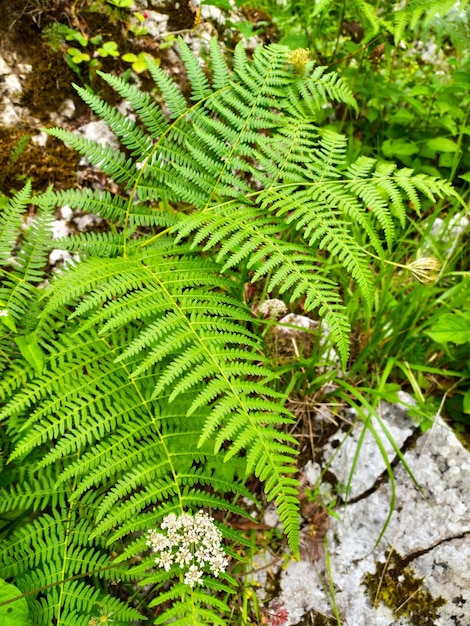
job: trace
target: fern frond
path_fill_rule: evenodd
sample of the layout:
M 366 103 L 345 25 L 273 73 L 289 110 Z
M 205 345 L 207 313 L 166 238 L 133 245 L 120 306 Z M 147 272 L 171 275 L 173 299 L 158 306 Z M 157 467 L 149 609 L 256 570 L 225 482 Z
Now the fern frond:
M 212 89 L 198 59 L 191 52 L 186 42 L 181 38 L 178 43 L 180 54 L 186 69 L 187 77 L 190 82 L 192 90 L 190 99 L 196 101 L 202 100 L 209 96 L 212 92 Z
M 132 107 L 139 116 L 140 120 L 150 134 L 151 139 L 156 139 L 167 131 L 169 126 L 165 119 L 161 109 L 152 99 L 148 93 L 143 92 L 136 87 L 130 84 L 121 78 L 114 75 L 98 71 L 98 75 L 121 95 Z
M 103 262 L 98 259 L 83 262 L 68 273 L 67 281 L 57 281 L 57 295 L 46 308 L 47 315 L 58 306 L 79 296 L 81 290 L 93 290 L 76 310 L 74 316 L 83 315 L 99 306 L 96 316 L 85 319 L 85 325 L 80 325 L 80 333 L 96 327 L 110 317 L 103 330 L 107 340 L 96 346 L 96 368 L 91 358 L 84 361 L 91 378 L 81 382 L 85 392 L 119 368 L 129 378 L 121 383 L 126 394 L 136 379 L 144 378 L 161 362 L 162 368 L 153 390 L 152 398 L 162 398 L 167 389 L 171 387 L 170 401 L 174 401 L 179 395 L 197 389 L 200 395 L 185 409 L 193 417 L 195 410 L 210 404 L 211 409 L 198 439 L 200 445 L 220 429 L 220 435 L 215 442 L 216 451 L 225 439 L 232 442 L 227 459 L 245 448 L 249 451 L 256 440 L 260 454 L 254 453 L 248 471 L 262 472 L 263 463 L 270 468 L 266 475 L 276 475 L 279 483 L 283 484 L 285 472 L 290 475 L 295 451 L 287 446 L 296 442 L 292 438 L 276 429 L 276 425 L 290 422 L 290 415 L 279 402 L 284 397 L 270 389 L 266 383 L 273 377 L 272 371 L 262 365 L 261 341 L 241 324 L 241 320 L 252 320 L 251 316 L 235 299 L 219 294 L 221 288 L 229 290 L 233 282 L 218 276 L 217 264 L 193 261 L 176 263 L 172 255 L 168 260 L 157 250 L 153 258 L 147 250 L 143 259 L 107 259 L 108 271 L 103 273 Z M 23 454 L 40 442 L 64 432 L 75 423 L 79 414 L 84 427 L 84 415 L 102 414 L 101 401 L 107 404 L 108 388 L 102 398 L 95 390 L 93 404 L 82 402 L 74 384 L 75 363 L 71 371 L 63 376 L 60 393 L 54 400 L 43 402 L 39 413 L 33 411 L 28 423 L 40 422 L 42 426 L 28 433 L 14 455 Z M 148 317 L 148 324 L 135 339 L 125 339 L 108 371 L 105 366 L 106 344 L 110 340 L 109 355 L 115 340 L 111 333 L 124 332 L 131 322 Z M 295 528 L 298 518 L 297 505 L 284 506 L 282 521 L 290 528 Z M 51 408 L 66 405 L 70 408 L 61 420 L 50 420 Z M 115 297 L 131 291 L 124 306 Z M 263 382 L 249 382 L 245 379 L 254 375 L 265 378 Z M 281 508 L 284 497 L 282 493 L 275 496 Z M 206 389 L 200 387 L 206 379 L 213 381 Z M 210 289 L 217 289 L 217 297 L 210 297 Z M 117 403 L 119 390 L 115 389 L 113 397 Z M 259 354 L 250 352 L 246 347 L 259 350 Z M 122 412 L 130 410 L 127 402 Z M 291 531 L 293 546 L 297 541 Z M 15 404 L 15 409 L 19 411 L 22 405 Z
M 167 76 L 151 57 L 147 57 L 147 62 L 148 68 L 153 79 L 160 90 L 170 115 L 170 119 L 177 119 L 183 116 L 188 111 L 188 107 L 184 97 L 174 81 Z
M 103 119 L 116 136 L 120 139 L 123 145 L 133 154 L 137 155 L 141 158 L 150 152 L 152 148 L 152 142 L 150 137 L 136 125 L 136 122 L 99 98 L 94 94 L 88 90 L 76 85 L 73 86 L 82 99 L 99 117 Z
M 129 229 L 139 226 L 161 226 L 165 228 L 174 224 L 176 220 L 175 216 L 161 209 L 137 202 L 106 191 L 83 189 L 79 191 L 75 190 L 58 191 L 54 192 L 50 190 L 34 198 L 33 203 L 40 207 L 61 207 L 67 205 L 79 210 L 97 215 L 102 218 L 113 222 L 117 225 L 128 225 Z
M 244 210 L 240 207 L 236 213 L 223 210 L 217 213 L 191 215 L 178 226 L 180 237 L 185 237 L 193 230 L 197 230 L 196 243 L 200 240 L 208 238 L 204 249 L 209 250 L 223 241 L 217 256 L 217 262 L 227 259 L 222 271 L 246 261 L 248 269 L 254 270 L 253 283 L 270 273 L 270 277 L 267 287 L 268 293 L 278 288 L 280 293 L 290 292 L 290 301 L 303 297 L 307 298 L 304 305 L 307 310 L 318 307 L 326 322 L 333 332 L 344 363 L 348 360 L 349 326 L 344 307 L 341 306 L 339 296 L 334 291 L 334 283 L 327 277 L 318 262 L 312 260 L 308 247 L 286 243 L 283 239 L 279 239 L 280 223 L 274 218 L 265 218 L 265 207 L 256 210 L 250 207 Z M 332 234 L 325 228 L 327 235 L 331 238 Z
M 61 140 L 87 158 L 90 163 L 98 167 L 106 174 L 112 178 L 117 182 L 126 182 L 129 187 L 136 183 L 138 176 L 138 172 L 135 162 L 123 153 L 106 145 L 102 145 L 98 143 L 87 139 L 75 133 L 58 128 L 50 128 L 45 131 L 51 135 Z
M 15 346 L 29 347 L 25 339 L 1 343 L 12 365 L 0 384 L 11 473 L 2 491 L 4 511 L 19 515 L 0 550 L 0 576 L 14 576 L 19 588 L 31 598 L 31 614 L 38 626 L 89 624 L 100 608 L 112 612 L 121 623 L 139 619 L 138 613 L 107 593 L 107 585 L 119 577 L 130 581 L 134 575 L 150 588 L 157 624 L 224 624 L 230 618 L 229 599 L 237 582 L 225 571 L 219 581 L 207 576 L 202 589 L 181 584 L 181 570 L 157 568 L 146 548 L 147 533 L 170 514 L 196 513 L 201 508 L 243 515 L 243 509 L 230 498 L 252 497 L 244 484 L 250 473 L 260 478 L 268 501 L 275 502 L 292 550 L 299 546 L 299 506 L 295 439 L 286 432 L 293 420 L 276 385 L 279 373 L 263 354 L 262 328 L 243 300 L 246 277 L 293 303 L 301 299 L 304 308 L 318 311 L 336 341 L 343 365 L 347 363 L 350 327 L 337 283 L 339 273 L 347 272 L 357 283 L 366 306 L 371 300 L 371 272 L 363 240 L 381 257 L 394 240 L 395 219 L 404 224 L 407 200 L 419 211 L 420 196 L 441 197 L 452 192 L 448 184 L 363 157 L 349 162 L 346 138 L 316 126 L 321 108 L 332 99 L 354 107 L 353 95 L 336 74 L 308 63 L 300 77 L 293 68 L 287 49 L 281 46 L 258 47 L 250 61 L 240 44 L 235 50 L 233 70 L 229 70 L 215 41 L 211 45 L 212 74 L 181 42 L 180 50 L 191 87 L 190 102 L 150 57 L 147 66 L 160 92 L 161 108 L 146 94 L 113 75 L 101 75 L 133 108 L 139 119 L 133 122 L 94 95 L 78 88 L 83 98 L 106 122 L 123 145 L 122 150 L 102 146 L 56 128 L 49 132 L 70 144 L 120 185 L 120 193 L 88 191 L 47 192 L 33 199 L 40 212 L 14 265 L 17 225 L 30 193 L 28 186 L 11 202 L 6 214 L 12 225 L 0 218 L 1 308 L 12 297 L 12 314 L 17 322 L 28 313 L 34 317 L 33 347 L 40 352 L 40 367 L 25 365 Z M 110 220 L 110 233 L 82 235 L 66 246 L 83 254 L 84 259 L 68 268 L 37 297 L 46 257 L 48 224 L 53 208 L 67 204 Z M 372 33 L 381 22 L 364 0 L 354 0 Z M 226 542 L 247 543 L 228 523 L 217 523 Z M 235 563 L 239 551 L 227 548 Z M 17 376 L 20 357 L 23 377 Z
M 301 116 L 314 122 L 318 120 L 318 115 L 323 106 L 333 101 L 341 102 L 350 106 L 357 111 L 357 104 L 352 92 L 346 82 L 335 72 L 327 71 L 326 67 L 320 66 L 315 68 L 311 74 L 301 78 L 290 87 L 287 108 L 295 117 Z
M 75 513 L 71 512 L 68 516 L 63 517 L 56 513 L 52 515 L 45 514 L 32 521 L 27 528 L 20 528 L 2 542 L 0 549 L 0 576 L 4 577 L 15 576 L 16 584 L 21 591 L 28 594 L 31 590 L 41 590 L 42 599 L 33 599 L 28 595 L 31 612 L 39 626 L 47 626 L 55 620 L 69 624 L 77 624 L 90 617 L 100 606 L 119 613 L 121 621 L 130 622 L 141 617 L 139 613 L 115 598 L 102 593 L 94 586 L 79 579 L 94 575 L 106 579 L 114 579 L 120 576 L 127 577 L 124 566 L 111 566 L 110 557 L 97 542 L 90 543 L 89 536 L 92 527 L 86 519 L 77 520 Z
M 0 288 L 0 306 L 8 311 L 8 313 L 18 325 L 20 332 L 29 333 L 36 324 L 35 320 L 29 318 L 34 316 L 34 309 L 37 298 L 37 284 L 44 280 L 51 235 L 52 216 L 50 208 L 45 206 L 31 222 L 22 240 L 20 250 L 9 259 L 10 267 L 8 271 L 0 268 L 0 276 L 2 280 Z M 14 205 L 13 211 L 17 211 L 27 199 L 27 187 Z M 4 254 L 9 247 L 13 234 L 13 230 L 7 229 L 4 234 L 8 244 L 3 250 Z M 15 223 L 14 215 L 9 213 L 14 227 Z M 4 259 L 3 263 L 7 266 L 8 260 Z
M 31 181 L 28 181 L 25 185 L 22 190 L 16 193 L 2 210 L 0 214 L 0 266 L 7 266 L 11 265 L 11 257 L 18 238 L 18 233 L 21 222 L 22 216 L 28 204 L 31 200 Z
M 56 474 L 52 471 L 46 471 L 30 478 L 22 479 L 13 484 L 8 488 L 3 487 L 0 491 L 0 513 L 4 513 L 14 511 L 45 510 L 48 506 L 57 509 L 66 506 L 68 490 L 65 488 L 57 488 L 56 484 Z
M 230 73 L 225 60 L 222 54 L 216 39 L 212 38 L 210 42 L 210 52 L 212 76 L 212 88 L 217 91 L 229 86 L 230 82 Z
M 77 233 L 72 237 L 60 238 L 55 240 L 55 244 L 58 248 L 78 253 L 82 256 L 90 256 L 102 258 L 112 258 L 122 256 L 124 252 L 124 248 L 123 235 L 116 233 L 97 233 L 90 231 L 91 232 Z

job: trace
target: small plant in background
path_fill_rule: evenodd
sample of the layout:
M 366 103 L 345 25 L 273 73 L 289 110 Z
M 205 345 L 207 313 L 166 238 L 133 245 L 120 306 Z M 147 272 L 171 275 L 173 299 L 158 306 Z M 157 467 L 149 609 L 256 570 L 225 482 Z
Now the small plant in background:
M 268 608 L 263 610 L 263 615 L 265 619 L 265 623 L 269 626 L 283 626 L 289 622 L 289 612 L 285 607 L 280 599 L 276 598 L 271 601 Z
M 87 67 L 88 79 L 91 85 L 95 84 L 97 73 L 103 66 L 103 59 L 113 58 L 122 60 L 126 63 L 131 63 L 133 71 L 140 74 L 147 69 L 147 53 L 142 51 L 136 53 L 128 51 L 130 41 L 125 37 L 125 49 L 120 49 L 120 44 L 99 32 L 86 35 L 82 32 L 74 29 L 67 25 L 58 22 L 54 22 L 43 29 L 43 36 L 52 48 L 56 51 L 63 50 L 66 62 L 82 80 L 82 68 Z M 123 32 L 131 33 L 134 41 L 146 35 L 148 31 L 145 22 L 148 16 L 147 12 L 134 11 L 130 12 L 126 11 L 117 17 Z M 126 0 L 116 0 L 116 2 L 109 2 L 110 5 L 119 9 L 128 9 L 133 3 Z M 73 41 L 80 46 L 68 44 Z
M 151 56 L 146 53 L 140 53 L 137 55 L 133 53 L 127 53 L 122 56 L 122 60 L 126 62 L 131 64 L 133 71 L 139 74 L 147 70 L 149 66 L 148 63 L 148 57 L 155 61 Z

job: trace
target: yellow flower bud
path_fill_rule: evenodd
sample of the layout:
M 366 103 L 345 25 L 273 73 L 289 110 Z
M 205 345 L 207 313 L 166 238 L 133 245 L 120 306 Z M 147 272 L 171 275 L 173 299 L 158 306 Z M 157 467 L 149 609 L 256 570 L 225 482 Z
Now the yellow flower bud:
M 296 74 L 302 74 L 309 60 L 310 53 L 309 49 L 298 48 L 288 53 L 288 57 L 290 62 L 293 66 Z

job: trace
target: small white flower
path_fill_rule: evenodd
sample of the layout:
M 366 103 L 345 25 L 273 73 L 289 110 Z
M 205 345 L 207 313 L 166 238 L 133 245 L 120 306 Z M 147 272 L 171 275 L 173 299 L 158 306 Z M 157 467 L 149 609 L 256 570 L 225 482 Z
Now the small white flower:
M 168 572 L 175 563 L 184 573 L 184 582 L 191 587 L 202 582 L 203 571 L 209 571 L 216 577 L 227 568 L 228 564 L 222 545 L 222 534 L 215 525 L 212 518 L 201 510 L 194 516 L 185 513 L 178 517 L 174 514 L 166 515 L 161 524 L 161 529 L 167 533 L 160 533 L 153 529 L 148 531 L 147 540 L 147 545 L 156 553 L 155 564 Z
M 177 522 L 176 515 L 172 513 L 172 514 L 167 515 L 163 520 L 161 524 L 161 528 L 164 529 L 174 529 L 176 525 Z
M 195 565 L 191 565 L 188 570 L 186 574 L 184 579 L 184 583 L 189 585 L 192 589 L 196 583 L 197 584 L 202 583 L 202 572 Z
M 171 551 L 163 551 L 160 556 L 155 559 L 156 564 L 163 568 L 168 572 L 173 564 L 173 555 Z
M 189 565 L 191 562 L 193 558 L 193 556 L 189 549 L 185 547 L 183 547 L 176 553 L 175 557 L 175 561 L 181 568 L 185 565 Z
M 278 319 L 287 313 L 287 308 L 284 302 L 278 299 L 266 299 L 262 304 L 259 310 L 263 318 Z
M 0 312 L 0 316 L 3 317 L 7 317 L 8 315 L 8 310 L 6 309 L 1 309 Z

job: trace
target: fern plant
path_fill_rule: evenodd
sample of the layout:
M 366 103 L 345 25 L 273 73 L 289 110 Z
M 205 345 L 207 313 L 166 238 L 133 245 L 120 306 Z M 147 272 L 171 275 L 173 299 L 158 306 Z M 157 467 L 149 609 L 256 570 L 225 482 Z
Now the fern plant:
M 393 244 L 395 221 L 404 223 L 407 200 L 419 211 L 421 193 L 430 198 L 452 193 L 446 183 L 364 157 L 349 163 L 345 138 L 315 124 L 320 110 L 330 99 L 355 107 L 351 92 L 335 73 L 313 67 L 302 50 L 291 53 L 282 46 L 259 47 L 250 61 L 239 45 L 230 70 L 215 41 L 210 44 L 210 73 L 181 41 L 179 45 L 191 90 L 188 96 L 149 58 L 149 69 L 161 95 L 162 107 L 149 95 L 114 75 L 101 75 L 135 110 L 135 121 L 88 91 L 76 87 L 83 99 L 110 127 L 122 143 L 122 150 L 107 148 L 61 129 L 48 130 L 83 154 L 120 186 L 118 193 L 85 190 L 51 191 L 32 199 L 41 212 L 66 204 L 108 219 L 110 233 L 81 235 L 60 244 L 80 253 L 82 260 L 47 286 L 36 303 L 40 310 L 35 335 L 42 357 L 41 368 L 27 367 L 20 385 L 14 375 L 6 376 L 0 388 L 6 403 L 1 413 L 10 439 L 9 474 L 0 498 L 5 524 L 0 555 L 0 577 L 11 579 L 27 598 L 35 624 L 88 625 L 112 619 L 122 624 L 149 617 L 156 624 L 227 624 L 233 611 L 236 565 L 244 538 L 230 527 L 230 514 L 246 515 L 238 500 L 254 497 L 245 485 L 252 474 L 262 482 L 266 499 L 274 502 L 294 554 L 300 545 L 295 440 L 286 430 L 293 417 L 284 407 L 286 396 L 276 389 L 277 370 L 263 354 L 262 329 L 243 298 L 246 279 L 265 284 L 263 289 L 320 316 L 330 328 L 344 367 L 347 363 L 350 328 L 334 272 L 347 272 L 357 284 L 366 308 L 371 304 L 371 270 L 366 244 L 382 259 Z M 199 509 L 211 511 L 226 542 L 231 566 L 216 579 L 207 569 L 200 573 L 203 586 L 191 587 L 178 567 L 158 568 L 146 545 L 147 532 L 172 516 L 195 515 Z

